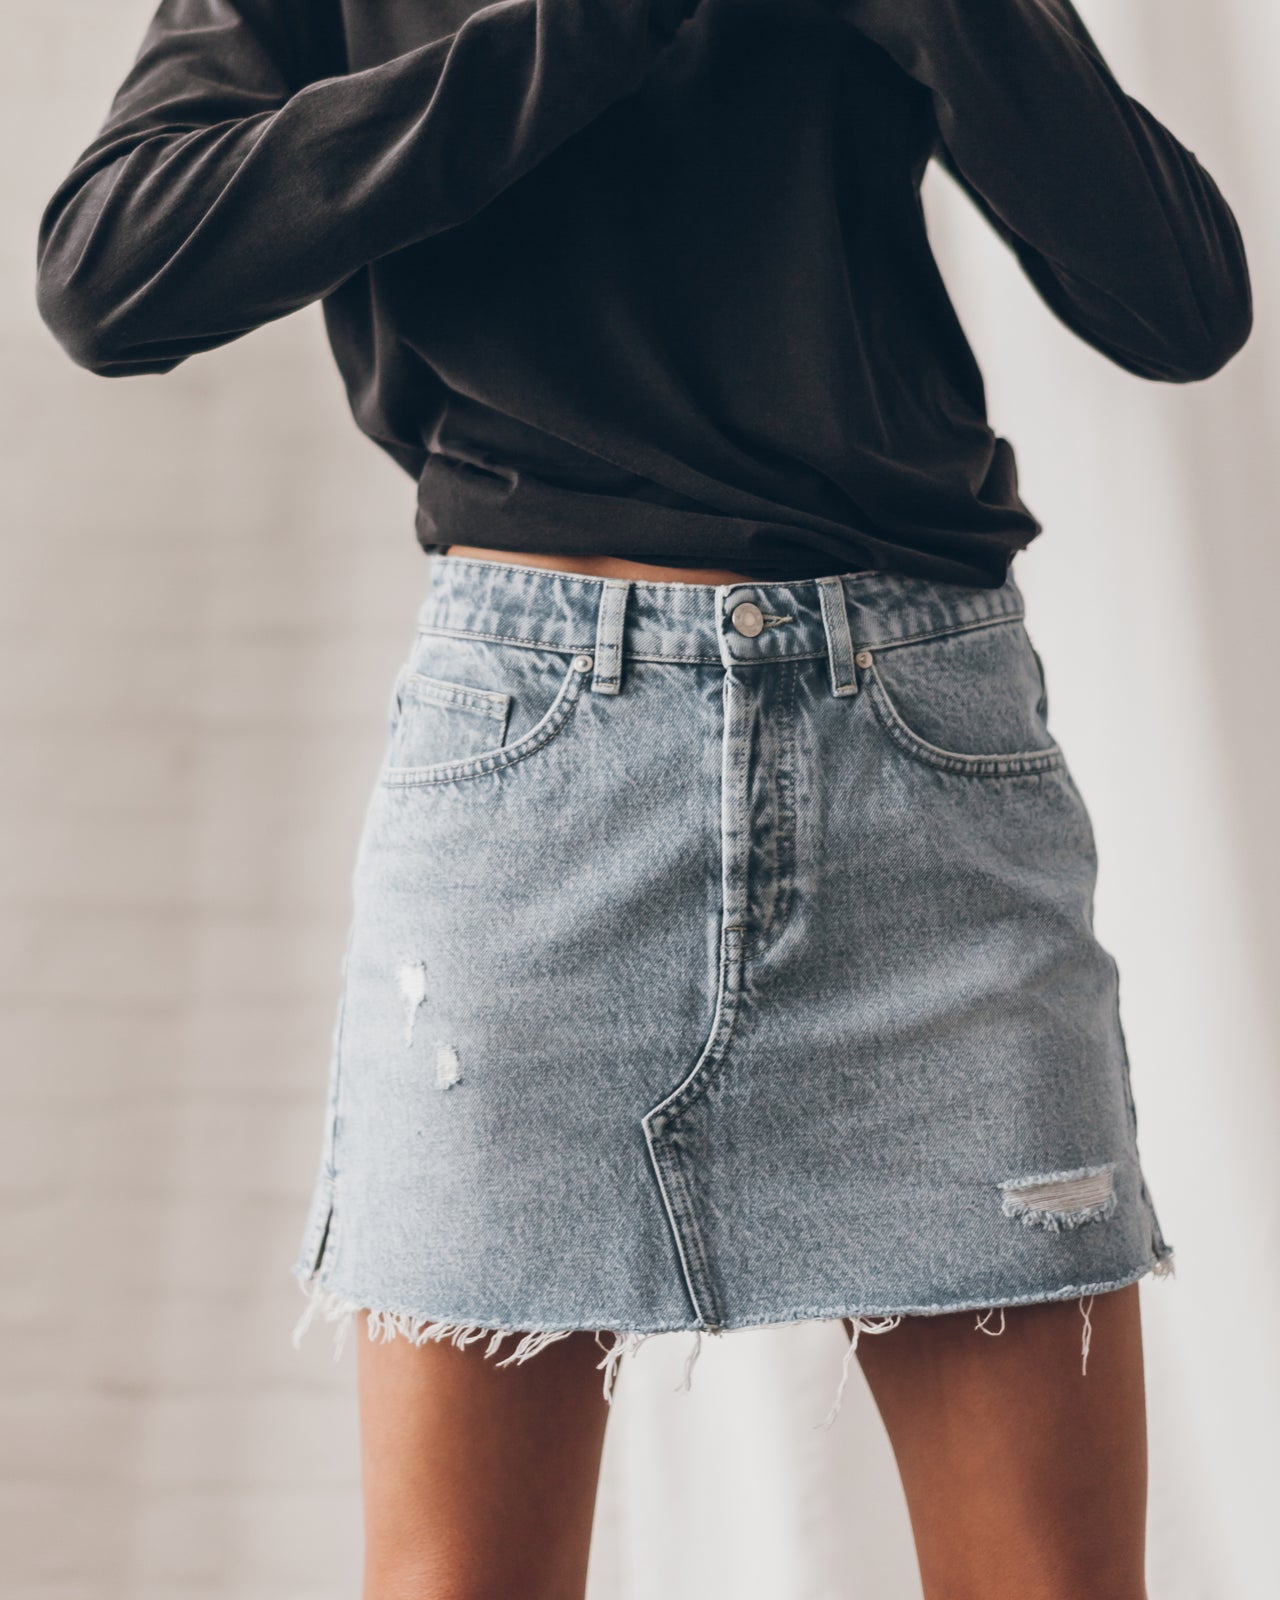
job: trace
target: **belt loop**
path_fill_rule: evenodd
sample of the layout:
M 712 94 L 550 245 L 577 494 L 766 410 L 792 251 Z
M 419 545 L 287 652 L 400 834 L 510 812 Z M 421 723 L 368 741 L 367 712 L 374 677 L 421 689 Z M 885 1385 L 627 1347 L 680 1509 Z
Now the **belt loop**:
M 838 697 L 856 694 L 858 689 L 845 592 L 841 575 L 818 577 L 820 606 L 827 646 L 832 693 Z
M 616 694 L 620 691 L 626 606 L 631 586 L 631 579 L 603 579 L 598 611 L 594 666 L 591 687 L 594 692 Z

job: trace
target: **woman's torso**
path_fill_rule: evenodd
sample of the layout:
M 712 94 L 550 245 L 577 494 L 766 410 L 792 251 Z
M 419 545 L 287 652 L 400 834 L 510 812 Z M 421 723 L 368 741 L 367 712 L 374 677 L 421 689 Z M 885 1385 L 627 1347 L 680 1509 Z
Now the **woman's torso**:
M 929 251 L 918 186 L 937 136 L 929 95 L 881 50 L 817 0 L 704 0 L 639 85 L 464 224 L 375 263 L 328 301 L 329 326 L 363 426 L 421 475 L 419 537 L 429 549 L 457 543 L 717 566 L 789 578 L 887 564 L 928 576 L 999 582 L 1009 558 L 1039 527 L 1018 497 L 1011 450 L 986 427 L 981 380 Z M 455 28 L 467 8 L 360 4 L 344 11 L 352 72 Z

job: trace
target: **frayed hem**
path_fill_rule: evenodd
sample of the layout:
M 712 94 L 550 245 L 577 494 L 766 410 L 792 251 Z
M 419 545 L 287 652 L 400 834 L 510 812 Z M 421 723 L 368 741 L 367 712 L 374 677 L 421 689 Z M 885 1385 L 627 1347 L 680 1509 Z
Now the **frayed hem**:
M 1087 1365 L 1092 1339 L 1092 1326 L 1091 1313 L 1096 1294 L 1100 1292 L 1114 1292 L 1118 1288 L 1130 1286 L 1137 1279 L 1132 1279 L 1122 1284 L 1085 1290 L 1076 1297 L 1082 1320 L 1081 1347 L 1081 1375 L 1087 1375 Z M 997 1303 L 977 1313 L 975 1321 L 975 1330 L 993 1337 L 1001 1336 L 1006 1330 L 1006 1312 L 1015 1303 Z M 1152 1264 L 1140 1275 L 1161 1278 L 1173 1277 L 1176 1271 L 1173 1250 L 1165 1245 L 1156 1256 Z M 1022 1302 L 1022 1305 L 1060 1303 L 1064 1296 L 1053 1300 Z M 998 1310 L 1000 1318 L 999 1327 L 990 1327 L 990 1319 Z
M 971 1306 L 952 1308 L 951 1314 L 966 1311 L 975 1312 L 974 1330 L 996 1338 L 1006 1331 L 1007 1311 L 1039 1304 L 1059 1304 L 1075 1293 L 1081 1318 L 1081 1375 L 1086 1376 L 1093 1331 L 1092 1311 L 1096 1293 L 1114 1292 L 1146 1277 L 1167 1278 L 1175 1276 L 1175 1260 L 1172 1248 L 1162 1244 L 1151 1264 L 1134 1277 L 1119 1282 L 1048 1297 L 996 1302 L 984 1308 Z M 899 1325 L 906 1316 L 920 1313 L 899 1313 L 860 1315 L 845 1313 L 838 1318 L 852 1333 L 843 1360 L 834 1402 L 823 1421 L 815 1426 L 830 1427 L 839 1411 L 847 1385 L 850 1367 L 862 1333 L 885 1333 Z M 998 1311 L 999 1325 L 992 1328 L 991 1319 Z M 923 1315 L 948 1314 L 946 1310 L 941 1313 L 930 1312 Z
M 610 1405 L 622 1359 L 636 1350 L 655 1333 L 624 1330 L 567 1328 L 533 1330 L 494 1327 L 433 1318 L 368 1306 L 324 1287 L 318 1280 L 296 1280 L 308 1301 L 291 1334 L 295 1350 L 316 1316 L 335 1324 L 333 1360 L 341 1358 L 347 1332 L 357 1314 L 365 1313 L 367 1337 L 387 1343 L 398 1335 L 418 1347 L 428 1342 L 449 1343 L 460 1349 L 486 1339 L 484 1358 L 492 1359 L 505 1339 L 516 1335 L 516 1346 L 494 1363 L 497 1368 L 522 1364 L 552 1344 L 577 1332 L 594 1332 L 595 1341 L 605 1354 L 596 1367 L 603 1372 L 603 1396 Z M 692 1369 L 700 1348 L 702 1330 L 695 1330 L 695 1342 L 686 1363 L 683 1389 L 689 1389 Z M 601 1337 L 611 1333 L 614 1341 L 606 1347 Z
M 603 1397 L 611 1406 L 621 1363 L 651 1338 L 676 1333 L 693 1334 L 678 1392 L 691 1390 L 693 1369 L 700 1354 L 704 1331 L 718 1338 L 729 1332 L 796 1325 L 810 1321 L 839 1322 L 853 1329 L 830 1411 L 815 1427 L 830 1428 L 841 1408 L 860 1335 L 889 1332 L 908 1317 L 925 1317 L 968 1311 L 975 1312 L 975 1330 L 996 1338 L 1005 1332 L 1007 1310 L 1076 1298 L 1082 1318 L 1081 1371 L 1085 1375 L 1092 1336 L 1091 1312 L 1094 1296 L 1126 1287 L 1143 1277 L 1170 1278 L 1176 1274 L 1173 1248 L 1163 1245 L 1152 1262 L 1127 1278 L 1073 1287 L 1055 1293 L 1020 1297 L 994 1303 L 923 1307 L 883 1312 L 828 1311 L 803 1313 L 792 1318 L 714 1328 L 671 1326 L 640 1330 L 576 1326 L 541 1329 L 489 1326 L 373 1307 L 325 1287 L 316 1275 L 294 1275 L 307 1303 L 292 1332 L 293 1347 L 299 1349 L 305 1332 L 316 1318 L 335 1324 L 333 1358 L 340 1359 L 348 1330 L 356 1313 L 365 1312 L 368 1338 L 387 1342 L 399 1335 L 415 1345 L 447 1342 L 462 1350 L 485 1339 L 485 1359 L 493 1358 L 504 1340 L 514 1336 L 518 1342 L 494 1366 L 519 1365 L 572 1333 L 591 1332 L 604 1355 L 597 1367 L 603 1374 Z M 998 1311 L 999 1327 L 989 1324 Z

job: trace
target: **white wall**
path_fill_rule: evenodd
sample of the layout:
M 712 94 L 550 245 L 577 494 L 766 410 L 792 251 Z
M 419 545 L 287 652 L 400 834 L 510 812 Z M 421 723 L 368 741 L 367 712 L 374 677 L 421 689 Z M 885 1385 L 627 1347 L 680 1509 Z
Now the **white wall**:
M 354 430 L 313 309 L 162 377 L 106 382 L 73 369 L 35 318 L 31 282 L 38 209 L 98 123 L 142 33 L 152 0 L 9 0 L 0 27 L 3 523 L 0 815 L 0 1128 L 0 1548 L 13 1600 L 344 1600 L 358 1592 L 359 1546 L 353 1352 L 334 1365 L 323 1332 L 295 1353 L 288 1334 L 302 1301 L 289 1272 L 315 1161 L 355 833 L 380 745 L 386 693 L 427 575 L 412 535 L 413 485 Z M 1219 178 L 1246 228 L 1260 307 L 1254 341 L 1221 377 L 1186 389 L 1145 384 L 1110 367 L 1056 325 L 945 179 L 930 178 L 929 207 L 948 276 L 988 376 L 993 418 L 1018 447 L 1024 491 L 1047 530 L 1017 568 L 1049 675 L 1053 718 L 1092 810 L 1100 848 L 1098 928 L 1119 959 L 1146 1171 L 1179 1262 L 1177 1279 L 1145 1286 L 1153 1443 L 1152 1600 L 1262 1600 L 1280 1587 L 1270 1523 L 1277 1492 L 1276 1270 L 1280 898 L 1273 640 L 1280 558 L 1272 467 L 1280 434 L 1277 326 L 1269 295 L 1280 263 L 1272 78 L 1280 47 L 1277 13 L 1237 0 L 1096 0 L 1082 10 L 1128 86 L 1170 122 Z M 690 1393 L 675 1393 L 687 1346 L 679 1337 L 645 1345 L 618 1387 L 594 1550 L 592 1600 L 913 1598 L 917 1591 L 904 1511 L 885 1440 L 856 1374 L 836 1427 L 818 1431 L 843 1354 L 837 1330 L 817 1325 L 705 1341 Z

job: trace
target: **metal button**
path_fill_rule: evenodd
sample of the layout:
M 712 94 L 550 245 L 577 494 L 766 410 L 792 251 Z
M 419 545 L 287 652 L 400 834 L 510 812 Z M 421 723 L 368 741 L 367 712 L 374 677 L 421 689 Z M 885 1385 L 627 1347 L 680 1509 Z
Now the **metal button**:
M 864 669 L 868 668 L 872 665 L 873 657 L 871 651 L 863 649 L 857 652 L 854 659 L 857 666 Z
M 730 619 L 737 632 L 748 637 L 754 637 L 761 633 L 764 627 L 764 616 L 759 606 L 749 601 L 744 601 L 735 606 L 730 615 Z
M 573 664 L 574 668 L 580 672 L 586 672 L 591 670 L 594 664 L 593 656 L 586 653 L 580 653 L 574 657 Z

